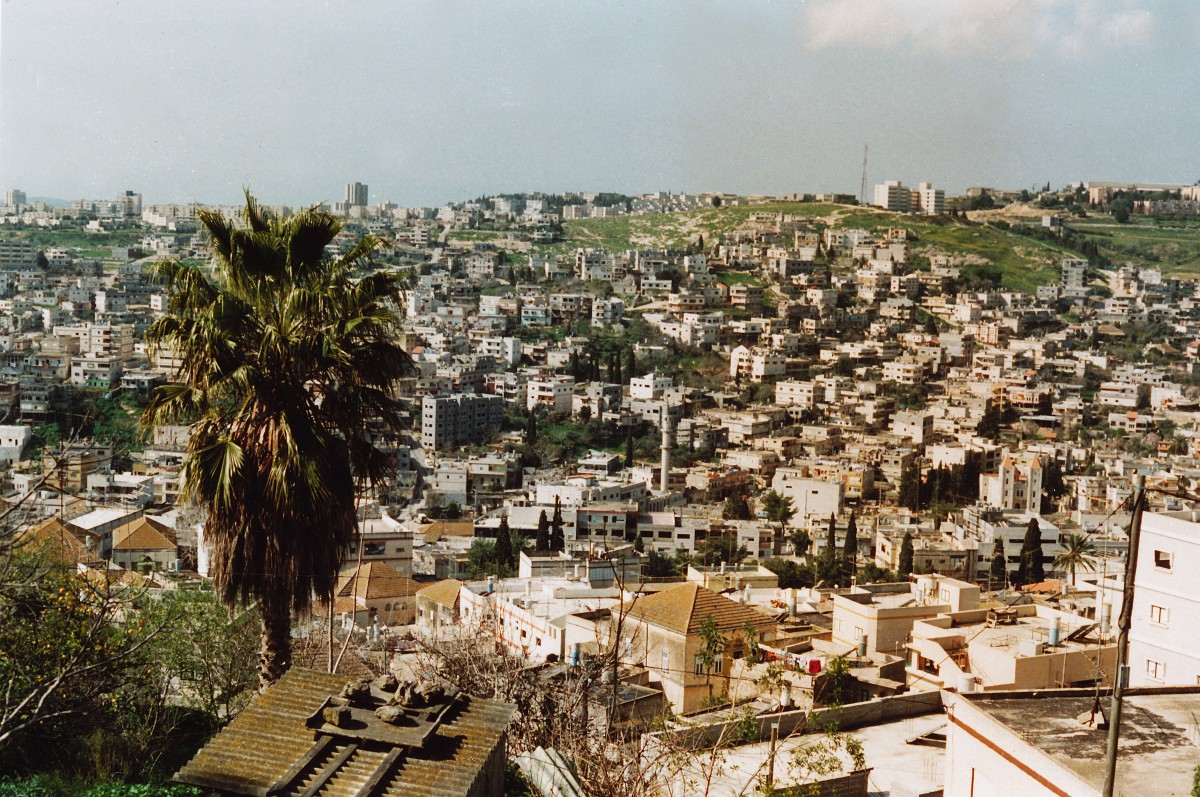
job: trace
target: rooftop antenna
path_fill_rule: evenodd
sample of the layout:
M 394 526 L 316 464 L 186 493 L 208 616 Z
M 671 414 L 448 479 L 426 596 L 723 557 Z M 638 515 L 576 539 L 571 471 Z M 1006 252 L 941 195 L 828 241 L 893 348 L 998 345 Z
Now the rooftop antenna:
M 864 143 L 864 149 L 861 180 L 860 187 L 860 204 L 865 204 L 865 194 L 867 174 L 868 148 L 868 144 Z

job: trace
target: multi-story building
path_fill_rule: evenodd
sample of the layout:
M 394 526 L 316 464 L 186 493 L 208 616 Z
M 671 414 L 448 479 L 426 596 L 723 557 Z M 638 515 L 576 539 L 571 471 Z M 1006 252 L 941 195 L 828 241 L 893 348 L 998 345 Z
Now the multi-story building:
M 944 191 L 940 189 L 935 189 L 930 182 L 921 182 L 914 194 L 914 211 L 919 210 L 922 214 L 935 215 L 945 213 Z
M 730 378 L 747 379 L 753 382 L 761 382 L 772 377 L 782 376 L 786 373 L 787 359 L 783 352 L 759 347 L 751 348 L 741 345 L 732 351 L 730 357 Z
M 1084 297 L 1087 291 L 1087 275 L 1088 261 L 1084 259 L 1066 258 L 1061 263 L 1061 279 L 1064 296 L 1071 298 Z
M 874 191 L 874 204 L 888 211 L 900 213 L 908 213 L 912 208 L 912 191 L 906 187 L 898 180 L 888 180 L 881 184 L 876 184 Z
M 1028 452 L 1017 452 L 1003 457 L 996 472 L 980 474 L 980 501 L 987 506 L 1036 514 L 1041 511 L 1043 468 L 1041 456 Z
M 844 508 L 845 484 L 839 479 L 814 478 L 808 475 L 808 470 L 796 467 L 780 467 L 776 471 L 772 480 L 772 489 L 792 499 L 792 505 L 796 512 L 795 520 L 800 521 L 808 517 L 827 518 L 832 514 L 841 514 Z
M 344 201 L 347 206 L 354 207 L 365 207 L 368 203 L 368 185 L 357 182 L 354 182 L 346 184 Z
M 442 449 L 484 442 L 502 426 L 505 401 L 497 395 L 454 394 L 447 396 L 426 395 L 422 401 L 421 447 L 428 450 Z
M 1144 513 L 1135 580 L 1136 590 L 1129 646 L 1130 686 L 1175 685 L 1200 686 L 1200 579 L 1200 511 L 1161 513 Z
M 541 375 L 528 380 L 527 387 L 526 408 L 531 411 L 540 408 L 552 414 L 569 414 L 572 409 L 572 401 L 575 385 L 574 377 L 558 375 Z

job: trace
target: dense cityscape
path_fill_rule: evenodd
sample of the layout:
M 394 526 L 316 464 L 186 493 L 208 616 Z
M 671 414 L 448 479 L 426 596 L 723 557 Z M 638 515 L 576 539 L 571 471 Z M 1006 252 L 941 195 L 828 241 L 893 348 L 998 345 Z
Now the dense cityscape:
M 0 797 L 1200 797 L 1200 212 L 1199 85 L 1200 4 L 1183 0 L 875 0 L 326 2 L 3 0 L 0 24 Z
M 231 793 L 632 794 L 968 794 L 972 785 L 1022 783 L 1020 794 L 1101 794 L 1114 687 L 1126 687 L 1117 793 L 1189 794 L 1197 753 L 1193 716 L 1200 673 L 1194 621 L 1200 596 L 1184 582 L 1199 566 L 1200 285 L 1133 236 L 1199 242 L 1200 186 L 1093 182 L 1016 190 L 976 187 L 959 196 L 890 179 L 865 202 L 844 194 L 510 194 L 423 208 L 369 203 L 366 184 L 346 184 L 343 201 L 301 208 L 151 204 L 131 190 L 113 199 L 50 203 L 8 190 L 0 222 L 6 519 L 1 754 L 14 771 L 28 771 L 47 735 L 75 740 L 43 765 L 133 779 L 173 776 L 181 787 Z M 1127 785 L 1153 767 L 1156 791 Z M 438 746 L 458 733 L 466 747 Z

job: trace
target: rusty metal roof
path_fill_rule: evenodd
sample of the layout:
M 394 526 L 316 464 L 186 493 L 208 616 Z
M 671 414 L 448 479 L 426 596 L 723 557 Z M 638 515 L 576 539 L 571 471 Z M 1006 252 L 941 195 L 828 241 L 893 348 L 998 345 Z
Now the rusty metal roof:
M 228 793 L 266 797 L 392 797 L 465 795 L 482 774 L 482 769 L 502 739 L 515 707 L 510 704 L 459 695 L 431 709 L 410 712 L 410 722 L 392 730 L 378 727 L 372 711 L 369 720 L 356 714 L 339 728 L 322 721 L 321 710 L 342 691 L 348 677 L 293 667 L 203 748 L 175 775 L 175 780 Z M 381 694 L 372 691 L 372 699 L 377 701 Z

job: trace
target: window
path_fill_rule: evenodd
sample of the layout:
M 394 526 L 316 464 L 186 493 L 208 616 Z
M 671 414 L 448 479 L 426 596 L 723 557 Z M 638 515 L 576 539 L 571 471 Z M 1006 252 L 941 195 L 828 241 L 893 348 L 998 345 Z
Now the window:
M 1169 622 L 1169 609 L 1165 607 L 1154 605 L 1150 605 L 1150 619 L 1153 624 L 1164 625 Z
M 1146 664 L 1146 675 L 1149 680 L 1162 681 L 1165 677 L 1165 663 L 1147 659 Z
M 723 655 L 719 654 L 715 656 L 713 671 L 720 675 L 723 671 Z
M 698 654 L 695 659 L 695 675 L 701 675 L 705 674 L 705 668 L 703 664 L 703 656 Z
M 1172 569 L 1172 562 L 1173 558 L 1172 553 L 1167 551 L 1154 550 L 1154 563 L 1155 567 L 1161 569 L 1169 571 Z
M 661 651 L 661 668 L 664 672 L 669 671 L 670 655 L 668 650 L 665 649 Z

